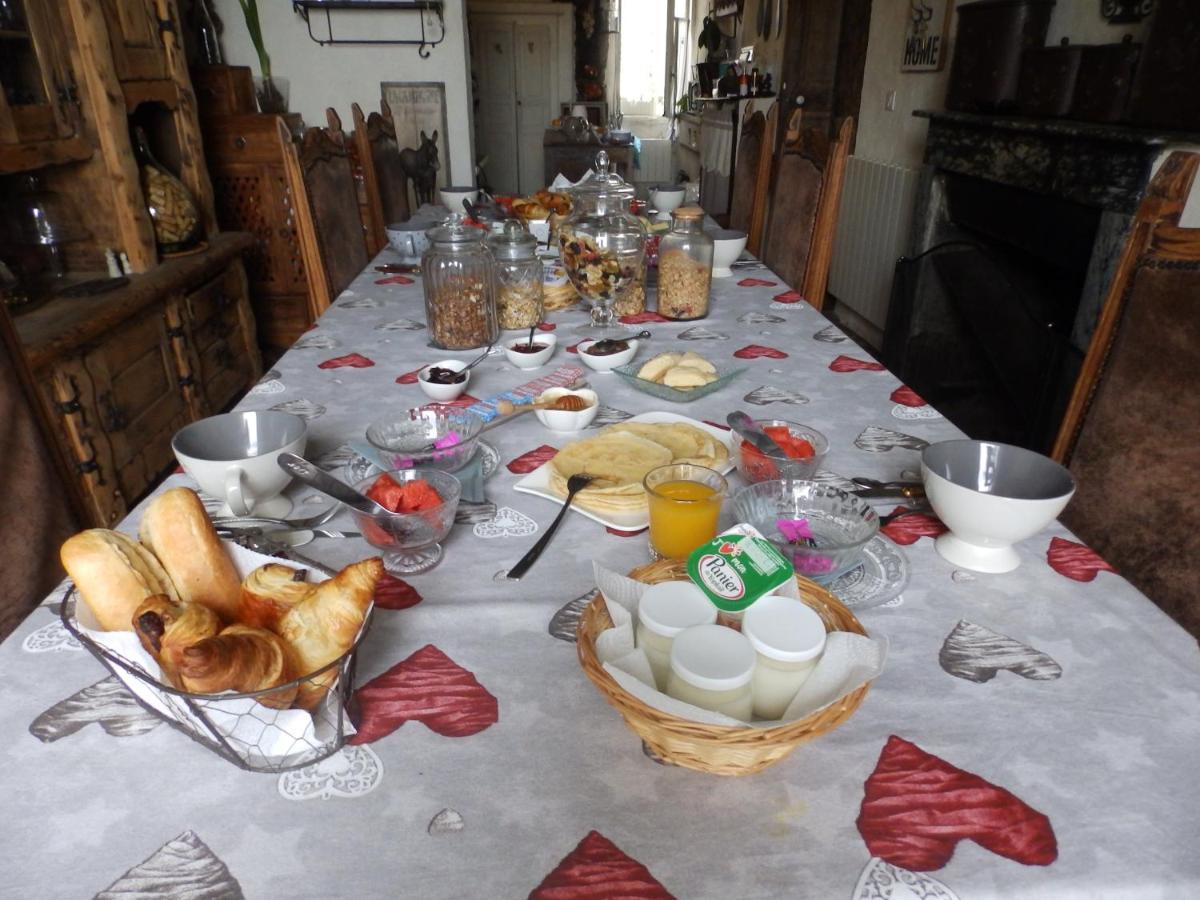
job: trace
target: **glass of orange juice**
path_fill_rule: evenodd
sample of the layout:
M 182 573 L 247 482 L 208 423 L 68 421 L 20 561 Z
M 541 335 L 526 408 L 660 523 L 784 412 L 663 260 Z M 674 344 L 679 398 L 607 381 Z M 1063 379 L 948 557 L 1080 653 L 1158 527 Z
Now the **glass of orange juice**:
M 685 558 L 695 549 L 716 536 L 721 505 L 728 486 L 725 478 L 713 469 L 693 464 L 670 464 L 653 469 L 643 478 L 649 509 L 649 538 L 651 553 L 657 558 Z

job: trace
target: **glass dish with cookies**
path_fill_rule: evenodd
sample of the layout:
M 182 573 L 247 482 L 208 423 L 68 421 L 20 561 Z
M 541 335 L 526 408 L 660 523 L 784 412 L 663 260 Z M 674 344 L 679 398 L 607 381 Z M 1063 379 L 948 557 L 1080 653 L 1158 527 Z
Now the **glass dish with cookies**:
M 198 742 L 244 769 L 277 773 L 311 764 L 334 754 L 354 731 L 346 712 L 353 685 L 356 650 L 369 626 L 377 582 L 385 575 L 382 561 L 376 556 L 350 565 L 330 577 L 289 560 L 264 556 L 219 538 L 197 494 L 186 488 L 173 488 L 157 496 L 146 509 L 137 537 L 105 529 L 89 529 L 67 539 L 59 553 L 72 583 L 62 603 L 61 618 L 66 628 L 120 680 L 140 704 Z

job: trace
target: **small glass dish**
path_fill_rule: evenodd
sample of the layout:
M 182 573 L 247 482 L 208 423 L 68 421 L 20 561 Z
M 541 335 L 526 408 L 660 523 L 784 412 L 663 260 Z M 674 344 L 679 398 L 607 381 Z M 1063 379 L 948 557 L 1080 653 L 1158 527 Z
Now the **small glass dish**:
M 404 469 L 385 473 L 399 484 L 424 479 L 444 501 L 438 506 L 415 513 L 381 513 L 374 515 L 351 509 L 354 518 L 365 540 L 374 547 L 382 551 L 385 569 L 392 575 L 401 576 L 424 572 L 434 567 L 441 559 L 443 551 L 439 542 L 445 538 L 453 525 L 461 494 L 461 484 L 452 474 L 435 469 Z M 365 494 L 382 475 L 374 474 L 353 485 L 355 489 Z
M 612 369 L 617 375 L 634 388 L 657 398 L 680 403 L 690 402 L 718 391 L 743 372 L 744 368 L 733 369 L 725 372 L 718 371 L 718 379 L 708 384 L 687 390 L 683 390 L 636 377 L 640 366 L 636 363 Z
M 760 430 L 776 427 L 786 427 L 790 436 L 805 440 L 813 447 L 814 453 L 812 457 L 801 459 L 766 454 L 739 438 L 735 441 L 734 456 L 738 472 L 746 482 L 752 484 L 764 481 L 781 479 L 808 480 L 814 476 L 829 448 L 828 439 L 819 431 L 803 424 L 777 419 L 761 419 L 753 421 Z
M 830 582 L 861 564 L 864 547 L 879 531 L 879 516 L 867 501 L 832 486 L 804 480 L 768 480 L 744 487 L 733 496 L 736 521 L 749 523 L 764 535 L 785 557 L 792 561 L 797 574 L 823 584 Z M 805 520 L 812 535 L 811 544 L 789 542 L 782 534 L 778 522 Z
M 392 469 L 426 468 L 452 472 L 461 468 L 472 458 L 477 446 L 479 433 L 483 423 L 479 417 L 463 411 L 416 408 L 396 416 L 379 420 L 367 427 L 366 436 L 369 443 L 379 451 Z M 447 440 L 452 434 L 457 436 L 457 442 L 451 443 Z M 445 445 L 437 448 L 437 442 Z

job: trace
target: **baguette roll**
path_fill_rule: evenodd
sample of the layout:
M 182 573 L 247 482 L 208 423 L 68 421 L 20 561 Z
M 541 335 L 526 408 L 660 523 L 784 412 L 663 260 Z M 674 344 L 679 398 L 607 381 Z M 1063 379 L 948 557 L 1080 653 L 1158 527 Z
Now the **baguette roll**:
M 241 619 L 241 582 L 232 561 L 226 552 L 197 494 L 188 488 L 173 488 L 161 494 L 149 505 L 142 520 L 139 532 L 141 540 L 157 557 L 177 589 L 179 600 L 185 603 L 200 603 L 212 609 L 228 624 Z
M 179 595 L 170 577 L 151 552 L 132 538 L 122 533 L 104 529 L 89 529 L 72 536 L 63 545 L 60 551 L 60 560 L 77 587 L 80 598 L 96 618 L 103 631 L 131 631 L 133 614 L 144 601 L 154 595 L 166 595 L 173 602 L 179 602 Z

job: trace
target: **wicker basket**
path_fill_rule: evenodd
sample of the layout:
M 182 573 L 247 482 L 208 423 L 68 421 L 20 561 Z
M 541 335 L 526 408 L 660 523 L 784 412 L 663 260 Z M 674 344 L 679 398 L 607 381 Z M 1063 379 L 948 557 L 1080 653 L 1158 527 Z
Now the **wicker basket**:
M 670 763 L 700 771 L 722 775 L 744 775 L 758 772 L 789 755 L 798 745 L 835 728 L 851 716 L 862 702 L 870 686 L 865 684 L 829 706 L 805 718 L 772 728 L 717 726 L 682 719 L 650 707 L 623 689 L 604 669 L 595 652 L 595 640 L 602 631 L 613 626 L 602 597 L 599 593 L 583 611 L 577 630 L 577 650 L 584 672 L 655 755 Z M 867 634 L 855 616 L 833 595 L 815 583 L 797 576 L 801 598 L 820 615 L 828 630 Z M 636 568 L 628 576 L 650 584 L 687 578 L 683 560 L 661 560 Z

